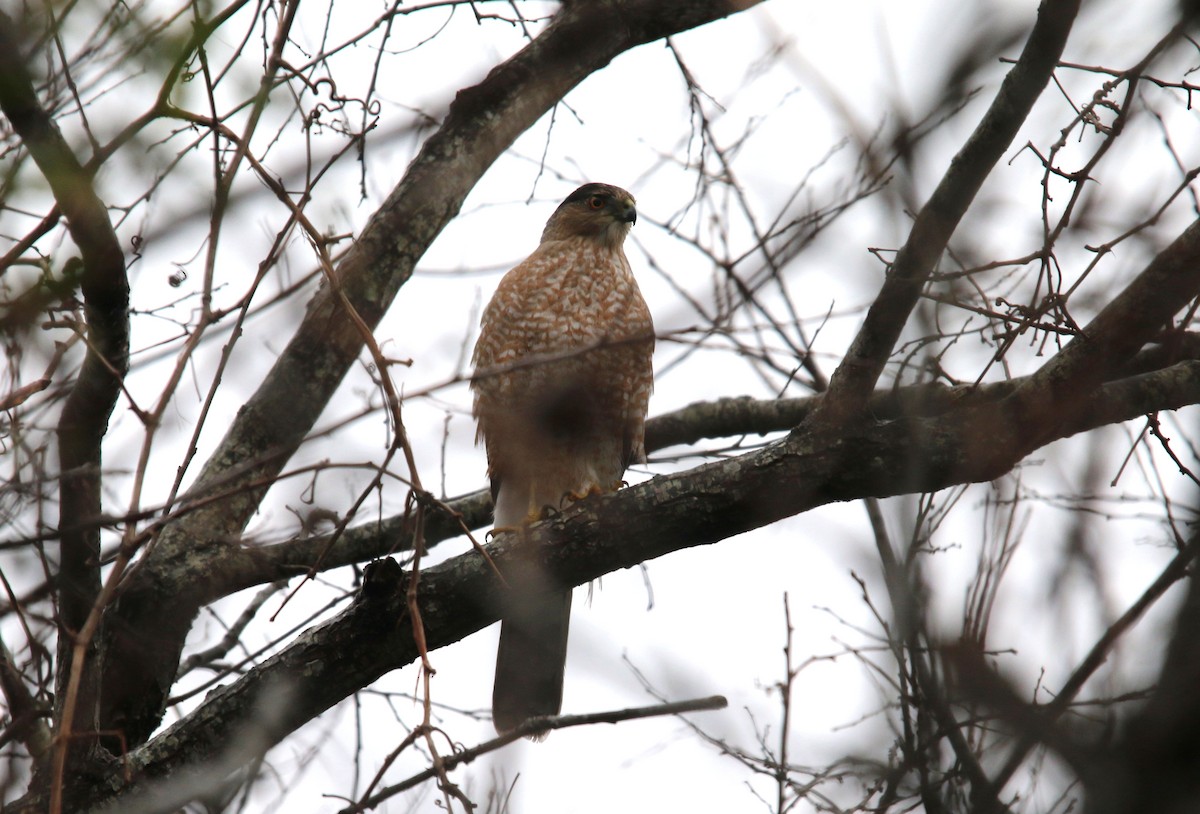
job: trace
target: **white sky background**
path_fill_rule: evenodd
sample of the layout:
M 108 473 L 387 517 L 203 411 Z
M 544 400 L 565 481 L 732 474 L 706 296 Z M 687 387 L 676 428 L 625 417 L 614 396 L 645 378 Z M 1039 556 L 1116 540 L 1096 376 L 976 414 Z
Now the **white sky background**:
M 883 757 L 890 738 L 878 709 L 890 699 L 847 648 L 879 644 L 863 632 L 878 633 L 851 574 L 865 578 L 880 609 L 888 606 L 863 508 L 850 503 L 823 508 L 714 546 L 681 552 L 605 579 L 576 595 L 564 712 L 583 712 L 652 703 L 629 664 L 671 699 L 724 693 L 730 708 L 692 718 L 708 732 L 755 753 L 756 725 L 777 740 L 784 629 L 783 595 L 790 596 L 797 660 L 836 654 L 803 670 L 795 686 L 791 760 L 816 767 L 848 755 Z M 491 169 L 420 264 L 376 334 L 387 354 L 414 362 L 392 374 L 406 393 L 422 392 L 459 375 L 482 307 L 505 270 L 530 252 L 557 201 L 586 179 L 623 185 L 638 197 L 640 216 L 628 250 L 662 335 L 703 323 L 646 258 L 650 257 L 701 304 L 713 301 L 712 263 L 671 233 L 713 235 L 686 210 L 695 180 L 680 164 L 689 133 L 687 95 L 669 50 L 655 42 L 622 56 L 571 93 L 553 121 L 541 120 Z M 926 115 L 950 63 L 980 28 L 1032 23 L 1035 0 L 1000 2 L 772 2 L 674 40 L 703 90 L 718 139 L 727 147 L 751 129 L 734 165 L 757 218 L 769 222 L 803 176 L 851 131 L 869 134 L 885 119 Z M 1039 679 L 1052 693 L 1114 615 L 1140 594 L 1170 554 L 1155 499 L 1162 490 L 1191 501 L 1182 479 L 1160 486 L 1136 460 L 1116 487 L 1108 488 L 1140 423 L 1047 447 L 997 488 L 1051 496 L 1085 490 L 1084 462 L 1096 455 L 1097 513 L 1084 532 L 1100 578 L 1061 571 L 1071 514 L 1050 500 L 1023 504 L 1020 515 L 1033 531 L 1014 559 L 998 602 L 990 644 L 1018 651 L 999 661 L 1029 697 Z M 545 744 L 519 743 L 453 774 L 478 803 L 494 782 L 517 782 L 511 811 L 758 810 L 755 794 L 774 799 L 774 787 L 701 742 L 675 719 L 556 731 Z M 320 228 L 357 233 L 400 178 L 425 133 L 394 136 L 424 112 L 439 119 L 449 98 L 524 44 L 520 28 L 459 10 L 426 12 L 398 19 L 380 84 L 379 129 L 368 139 L 365 201 L 352 159 L 320 183 L 309 216 Z M 416 668 L 409 666 L 326 714 L 268 755 L 278 777 L 262 783 L 250 810 L 331 811 L 338 803 L 321 795 L 354 795 L 421 714 L 417 704 L 377 694 L 416 691 Z M 839 360 L 882 276 L 869 247 L 897 248 L 908 218 L 882 200 L 862 203 L 788 267 L 787 280 L 809 336 L 822 325 L 816 350 L 827 375 Z M 1017 257 L 1040 246 L 1040 165 L 1019 147 L 1030 139 L 1044 152 L 1071 114 L 1051 89 L 994 174 L 961 230 L 979 257 Z M 197 290 L 201 281 L 210 153 L 195 152 L 196 198 L 176 187 L 122 226 L 122 237 L 153 236 L 131 274 L 135 307 L 150 309 Z M 467 387 L 459 383 L 405 402 L 405 419 L 425 486 L 452 497 L 484 486 L 485 455 L 474 446 Z M 655 358 L 658 377 L 651 415 L 720 396 L 775 396 L 782 380 L 767 382 L 731 349 L 701 351 L 664 339 Z M 1155 136 L 1120 139 L 1109 162 L 1107 208 L 1059 254 L 1066 267 L 1091 258 L 1080 246 L 1113 238 L 1171 182 L 1171 166 Z M 1133 64 L 1168 27 L 1172 3 L 1088 3 L 1065 58 L 1121 69 Z M 488 709 L 497 627 L 431 655 L 446 732 L 466 746 L 492 736 L 490 723 L 451 711 Z M 252 320 L 221 386 L 196 460 L 202 462 L 300 320 L 303 296 Z M 984 535 L 980 513 L 991 486 L 968 489 L 937 539 L 950 550 L 929 560 L 935 618 L 953 635 Z M 246 175 L 234 192 L 245 194 L 222 234 L 219 272 L 228 301 L 241 294 L 285 213 Z M 155 448 L 146 504 L 164 499 L 215 369 L 223 335 L 192 366 Z M 921 203 L 992 97 L 1006 66 L 996 63 L 971 80 L 985 83 L 976 101 L 918 149 L 916 200 Z M 307 445 L 292 463 L 380 461 L 390 438 L 379 410 L 327 439 Z M 1142 241 L 1127 243 L 1089 282 L 1101 300 L 1193 215 L 1180 204 Z M 279 636 L 352 583 L 347 568 L 305 588 L 276 621 L 250 628 L 247 646 Z M 250 532 L 273 542 L 295 534 L 304 478 L 275 487 Z M 1141 623 L 1138 652 L 1119 651 L 1096 683 L 1153 673 L 1156 628 L 1168 618 L 1163 607 Z M 316 503 L 339 512 L 351 506 L 370 473 L 335 469 L 320 476 Z M 363 368 L 353 371 L 320 424 L 330 425 L 380 400 Z M 106 461 L 134 461 L 144 430 L 120 405 L 105 450 Z M 366 44 L 340 58 L 340 93 L 362 98 L 375 51 Z M 973 380 L 993 350 L 972 337 L 960 341 L 943 362 L 952 375 Z M 816 171 L 805 194 L 820 202 L 848 181 L 852 149 Z M 128 118 L 129 98 L 152 75 L 102 99 L 94 120 L 112 136 Z M 338 3 L 330 41 L 365 28 L 379 11 L 378 3 Z M 128 382 L 135 399 L 153 400 L 174 360 L 168 358 L 136 368 Z M 147 355 L 179 332 L 168 320 L 137 317 L 133 346 Z M 1176 148 L 1194 167 L 1200 155 L 1200 128 L 1164 107 Z M 266 163 L 284 173 L 304 146 L 292 121 Z M 280 286 L 311 269 L 311 250 L 298 238 L 280 272 Z M 294 34 L 315 44 L 325 23 L 325 6 L 312 4 Z M 361 519 L 397 512 L 405 490 L 394 481 Z M 118 204 L 137 194 L 111 169 L 101 177 L 105 199 Z M 1059 72 L 1077 104 L 1099 84 L 1093 74 Z M 1030 811 L 1044 810 L 1061 789 L 1052 771 L 1027 801 Z M 433 810 L 429 788 L 391 801 L 384 811 Z M 913 500 L 887 501 L 892 533 L 904 539 Z M 1010 355 L 1011 375 L 1028 373 L 1044 360 L 1027 344 Z M 629 480 L 698 464 L 666 454 Z M 222 635 L 221 625 L 206 611 L 194 637 L 197 648 Z M 729 220 L 734 256 L 754 245 L 743 219 Z M 215 606 L 226 624 L 245 606 L 253 590 Z M 144 156 L 128 150 L 130 164 L 171 159 L 183 140 Z M 129 497 L 116 477 L 106 498 L 117 512 Z M 401 760 L 384 781 L 396 782 L 424 765 Z M 842 801 L 856 801 L 860 790 L 851 783 L 826 789 Z M 219 36 L 209 47 L 214 62 L 239 43 Z M 351 772 L 359 737 L 365 778 L 354 789 Z M 438 546 L 434 562 L 465 550 L 465 540 Z M 179 264 L 189 273 L 182 287 L 167 284 Z M 2 561 L 8 571 L 33 579 L 20 562 Z M 482 10 L 511 15 L 506 4 L 482 4 Z M 275 127 L 262 127 L 259 151 Z M 1088 313 L 1083 289 L 1076 315 Z

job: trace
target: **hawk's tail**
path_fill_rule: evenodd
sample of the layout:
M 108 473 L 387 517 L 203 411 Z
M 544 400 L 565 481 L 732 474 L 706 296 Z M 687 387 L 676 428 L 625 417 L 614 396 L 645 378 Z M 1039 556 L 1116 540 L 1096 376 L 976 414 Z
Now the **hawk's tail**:
M 568 591 L 560 593 L 528 593 L 513 597 L 502 622 L 493 693 L 493 719 L 496 730 L 501 733 L 513 729 L 529 717 L 558 714 L 561 708 L 572 593 Z M 530 736 L 539 741 L 549 733 L 544 732 Z

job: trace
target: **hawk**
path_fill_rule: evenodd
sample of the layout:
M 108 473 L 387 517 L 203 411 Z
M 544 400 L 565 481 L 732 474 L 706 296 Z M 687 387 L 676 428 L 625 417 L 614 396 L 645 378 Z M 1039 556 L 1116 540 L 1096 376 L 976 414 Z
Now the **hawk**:
M 652 357 L 654 338 L 652 319 L 622 247 L 636 216 L 634 197 L 620 187 L 589 182 L 569 195 L 549 218 L 536 251 L 503 277 L 481 320 L 481 332 L 474 351 L 474 414 L 485 446 L 497 529 L 518 530 L 575 499 L 619 489 L 627 466 L 644 458 L 644 426 L 653 380 Z M 504 607 L 493 691 L 493 721 L 499 733 L 513 729 L 529 717 L 558 714 L 561 707 L 571 596 L 533 566 L 515 565 L 503 571 L 511 593 Z

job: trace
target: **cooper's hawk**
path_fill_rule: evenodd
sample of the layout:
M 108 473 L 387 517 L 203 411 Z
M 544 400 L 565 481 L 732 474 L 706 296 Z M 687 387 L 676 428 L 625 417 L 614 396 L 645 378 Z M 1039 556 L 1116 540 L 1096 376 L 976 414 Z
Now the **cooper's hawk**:
M 621 246 L 636 218 L 634 197 L 618 187 L 595 183 L 583 185 L 564 200 L 548 221 L 536 251 L 505 275 L 483 315 L 481 333 L 474 352 L 474 411 L 487 454 L 497 528 L 518 529 L 575 498 L 619 488 L 626 466 L 643 458 L 644 424 L 653 381 L 652 356 L 654 341 L 652 319 Z M 530 716 L 557 714 L 561 708 L 571 597 L 534 566 L 514 566 L 504 571 L 511 593 L 503 615 L 493 694 L 493 717 L 497 731 L 511 730 Z

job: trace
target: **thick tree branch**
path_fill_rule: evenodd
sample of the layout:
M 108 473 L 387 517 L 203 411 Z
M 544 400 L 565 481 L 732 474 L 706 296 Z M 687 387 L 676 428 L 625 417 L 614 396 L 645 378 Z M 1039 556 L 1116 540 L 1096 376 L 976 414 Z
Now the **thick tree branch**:
M 205 597 L 206 603 L 243 589 L 304 573 L 319 562 L 322 571 L 357 563 L 407 549 L 413 532 L 410 522 L 399 516 L 346 530 L 335 542 L 326 534 L 262 547 L 241 546 L 215 564 L 214 593 Z M 651 452 L 673 445 L 694 444 L 705 439 L 786 432 L 797 426 L 821 403 L 822 396 L 795 399 L 757 400 L 747 397 L 698 403 L 648 421 L 646 448 Z M 1133 419 L 1158 411 L 1173 410 L 1200 402 L 1200 355 L 1168 367 L 1135 374 L 1142 366 L 1128 366 L 1125 377 L 1102 385 L 1070 424 L 1060 428 L 1061 437 Z M 869 412 L 878 422 L 910 418 L 934 419 L 975 406 L 996 405 L 1017 390 L 1026 378 L 979 386 L 918 385 L 875 393 L 869 404 Z M 426 516 L 425 543 L 429 546 L 460 535 L 464 529 L 480 529 L 491 524 L 491 498 L 486 489 L 444 503 L 454 516 L 431 506 Z M 1146 363 L 1161 362 L 1162 352 L 1155 348 L 1143 357 Z
M 933 194 L 917 216 L 906 242 L 897 254 L 885 280 L 847 354 L 832 377 L 821 419 L 837 424 L 862 412 L 934 266 L 995 163 L 1001 158 L 1050 79 L 1060 57 L 1080 6 L 1079 0 L 1044 0 L 1039 9 L 1038 19 L 1015 66 L 1008 73 L 986 114 L 959 153 L 955 156 Z

